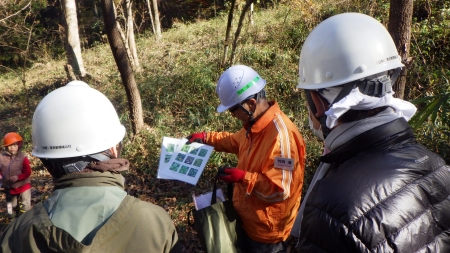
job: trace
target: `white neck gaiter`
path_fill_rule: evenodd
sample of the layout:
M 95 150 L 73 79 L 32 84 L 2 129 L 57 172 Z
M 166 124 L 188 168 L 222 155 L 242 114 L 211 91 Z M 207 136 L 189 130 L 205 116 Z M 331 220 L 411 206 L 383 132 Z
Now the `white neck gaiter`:
M 368 110 L 376 108 L 385 106 L 389 106 L 393 108 L 395 113 L 399 116 L 404 118 L 408 121 L 410 120 L 417 110 L 417 108 L 411 103 L 407 101 L 393 97 L 394 92 L 388 93 L 382 97 L 374 97 L 362 94 L 358 88 L 354 88 L 348 95 L 332 105 L 325 113 L 327 116 L 326 125 L 331 129 L 337 125 L 337 119 L 349 110 Z M 341 89 L 334 89 L 335 98 Z M 328 94 L 327 99 L 330 103 L 332 102 L 330 94 Z

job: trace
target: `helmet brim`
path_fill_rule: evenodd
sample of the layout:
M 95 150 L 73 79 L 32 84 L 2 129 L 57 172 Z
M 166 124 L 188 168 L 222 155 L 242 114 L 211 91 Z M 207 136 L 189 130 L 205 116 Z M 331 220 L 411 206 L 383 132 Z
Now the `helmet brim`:
M 222 104 L 220 104 L 217 108 L 217 112 L 221 113 L 227 110 L 233 106 L 225 106 Z

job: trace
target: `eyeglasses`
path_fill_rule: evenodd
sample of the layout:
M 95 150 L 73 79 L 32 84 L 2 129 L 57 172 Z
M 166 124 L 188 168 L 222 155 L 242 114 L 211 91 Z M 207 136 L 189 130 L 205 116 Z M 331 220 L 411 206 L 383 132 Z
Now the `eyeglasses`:
M 251 97 L 248 98 L 232 107 L 228 109 L 229 112 L 234 114 L 235 111 L 239 108 L 243 108 L 245 111 L 245 107 L 244 109 L 243 104 L 247 102 L 250 98 L 253 98 Z

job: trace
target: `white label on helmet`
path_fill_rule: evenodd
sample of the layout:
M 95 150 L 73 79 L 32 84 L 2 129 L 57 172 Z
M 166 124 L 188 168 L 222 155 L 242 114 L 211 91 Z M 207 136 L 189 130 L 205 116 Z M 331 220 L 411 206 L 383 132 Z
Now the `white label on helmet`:
M 41 146 L 41 148 L 45 150 L 50 149 L 66 149 L 71 148 L 71 145 L 60 145 L 56 146 Z
M 285 170 L 290 170 L 291 172 L 294 168 L 294 159 L 290 158 L 279 157 L 275 157 L 274 167 L 277 168 Z

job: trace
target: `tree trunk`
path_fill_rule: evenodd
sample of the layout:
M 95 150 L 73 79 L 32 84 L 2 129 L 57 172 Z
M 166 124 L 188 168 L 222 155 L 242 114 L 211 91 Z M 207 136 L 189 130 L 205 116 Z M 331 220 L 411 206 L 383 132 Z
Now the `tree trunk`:
M 33 33 L 32 33 L 34 25 L 34 23 L 30 29 L 29 28 L 29 33 L 27 42 L 27 46 L 25 52 L 22 54 L 24 58 L 23 62 L 22 71 L 22 81 L 25 91 L 27 109 L 28 114 L 31 110 L 29 98 L 30 98 L 28 88 L 26 84 L 26 64 L 28 59 L 30 48 L 31 38 Z
M 406 82 L 407 71 L 409 67 L 410 63 L 409 54 L 410 48 L 411 32 L 411 28 L 413 8 L 413 0 L 390 0 L 390 8 L 388 30 L 392 37 L 394 41 L 402 61 L 405 66 L 402 70 L 393 87 L 397 97 L 403 99 L 405 94 Z
M 78 76 L 85 77 L 86 73 L 83 62 L 81 51 L 78 29 L 76 6 L 75 0 L 62 0 L 61 3 L 63 11 L 65 17 L 64 21 L 65 33 L 66 55 L 67 55 L 68 63 L 73 67 L 74 73 Z
M 127 54 L 124 43 L 116 26 L 117 25 L 115 11 L 112 0 L 102 0 L 102 6 L 105 28 L 110 46 L 115 60 L 120 73 L 127 96 L 128 102 L 133 133 L 135 134 L 144 126 L 141 100 L 139 91 L 135 80 L 133 71 L 130 62 L 127 57 Z
M 128 22 L 127 24 L 126 20 L 124 21 L 125 29 L 125 34 L 121 26 L 120 21 L 121 19 L 117 17 L 117 9 L 113 1 L 114 16 L 115 14 L 116 20 L 116 28 L 119 33 L 124 45 L 126 51 L 127 57 L 130 63 L 133 70 L 134 71 L 135 69 L 133 57 L 130 50 L 126 34 Z M 123 9 L 126 9 L 124 6 Z
M 132 57 L 131 58 L 136 72 L 140 72 L 140 65 L 139 60 L 137 55 L 137 51 L 135 42 L 134 31 L 133 19 L 132 8 L 132 2 L 129 0 L 125 0 L 124 6 L 125 8 L 124 12 L 127 25 L 126 26 L 126 37 L 130 51 Z
M 150 2 L 150 0 L 146 0 L 148 8 L 150 19 L 150 20 L 152 27 L 153 34 L 155 35 L 155 39 L 156 37 L 156 33 L 155 29 L 154 20 L 151 7 Z
M 233 17 L 233 13 L 235 8 L 236 0 L 231 0 L 231 5 L 230 10 L 228 15 L 228 19 L 226 32 L 224 44 L 224 53 L 222 61 L 222 66 L 226 66 L 225 65 L 227 61 L 228 48 L 231 43 L 230 42 L 230 35 L 232 24 Z
M 239 37 L 243 24 L 243 22 L 245 18 L 246 13 L 255 0 L 246 0 L 246 2 L 244 7 L 242 10 L 237 28 L 235 33 L 234 40 L 232 45 L 232 49 L 230 61 L 230 65 L 233 65 L 234 62 L 235 52 L 237 45 L 237 41 Z
M 98 16 L 99 15 L 97 7 L 97 4 L 95 0 L 93 2 L 94 8 L 94 12 L 95 16 Z
M 254 9 L 254 4 L 252 3 L 250 7 L 250 10 L 248 14 L 249 16 L 250 24 L 253 25 L 254 23 L 253 15 Z
M 154 13 L 154 21 L 156 33 L 156 39 L 158 42 L 161 38 L 162 37 L 161 32 L 161 26 L 159 17 L 159 13 L 158 9 L 157 0 L 152 0 L 152 5 Z

